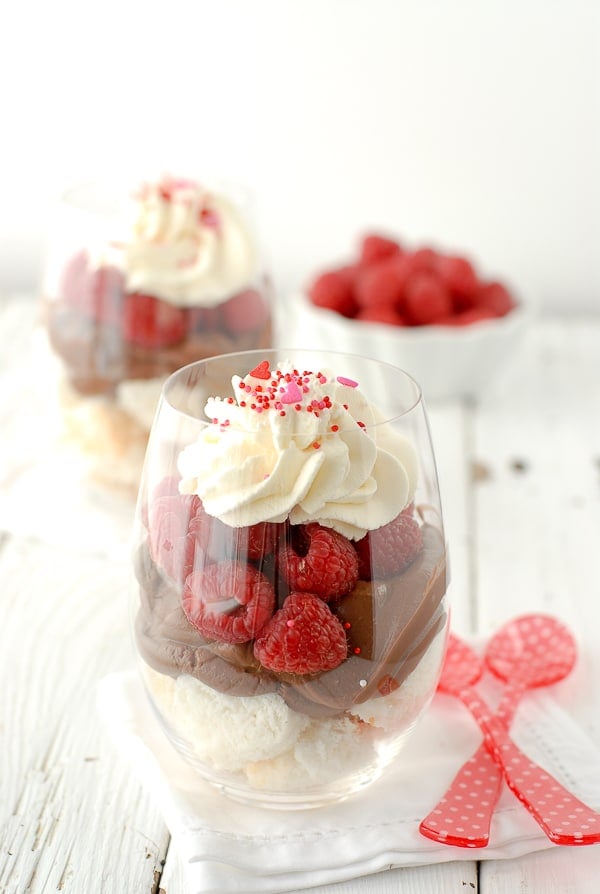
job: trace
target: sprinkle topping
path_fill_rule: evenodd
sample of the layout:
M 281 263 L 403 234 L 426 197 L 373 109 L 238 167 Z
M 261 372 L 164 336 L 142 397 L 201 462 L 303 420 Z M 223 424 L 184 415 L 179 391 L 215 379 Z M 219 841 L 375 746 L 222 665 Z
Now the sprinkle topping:
M 248 374 L 254 378 L 257 378 L 265 380 L 269 379 L 271 377 L 271 373 L 269 369 L 269 364 L 267 360 L 263 360 Z
M 286 416 L 286 408 L 299 413 L 311 413 L 315 418 L 333 409 L 331 397 L 319 390 L 331 380 L 321 371 L 314 373 L 308 370 L 300 371 L 296 369 L 281 369 L 271 370 L 267 360 L 263 360 L 242 379 L 235 377 L 237 390 L 243 394 L 243 399 L 238 401 L 238 406 L 249 408 L 257 413 L 261 413 L 267 410 L 274 410 L 281 416 Z M 352 383 L 352 387 L 356 387 L 358 383 L 344 377 L 338 377 L 337 382 Z M 329 430 L 333 433 L 340 431 L 338 424 L 332 424 Z M 316 442 L 312 446 L 318 449 L 320 444 Z M 346 403 L 343 408 L 348 408 Z

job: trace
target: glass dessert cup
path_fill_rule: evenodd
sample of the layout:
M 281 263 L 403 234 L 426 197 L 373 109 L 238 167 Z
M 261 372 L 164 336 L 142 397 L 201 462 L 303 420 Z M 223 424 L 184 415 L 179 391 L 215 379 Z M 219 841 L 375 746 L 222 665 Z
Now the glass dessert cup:
M 42 299 L 43 320 L 58 380 L 58 391 L 67 442 L 76 447 L 96 481 L 123 486 L 137 494 L 147 439 L 164 379 L 174 371 L 191 362 L 216 354 L 271 346 L 272 342 L 272 313 L 270 289 L 258 243 L 249 194 L 234 186 L 209 188 L 190 180 L 167 177 L 145 184 L 89 182 L 68 189 L 57 207 L 47 246 Z
M 446 551 L 435 462 L 424 405 L 417 384 L 403 371 L 375 360 L 332 352 L 278 349 L 237 353 L 208 359 L 180 369 L 166 381 L 148 445 L 138 501 L 133 541 L 132 631 L 144 686 L 167 737 L 201 776 L 235 798 L 271 807 L 304 808 L 344 798 L 377 779 L 398 754 L 434 694 L 442 665 L 448 626 Z

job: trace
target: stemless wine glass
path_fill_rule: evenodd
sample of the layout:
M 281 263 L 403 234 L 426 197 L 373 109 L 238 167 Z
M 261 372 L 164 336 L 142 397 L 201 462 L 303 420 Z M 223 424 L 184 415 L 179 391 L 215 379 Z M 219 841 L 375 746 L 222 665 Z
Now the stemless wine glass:
M 94 480 L 125 486 L 137 493 L 148 434 L 165 377 L 192 361 L 227 352 L 269 347 L 272 343 L 272 314 L 270 288 L 254 219 L 252 196 L 243 188 L 230 184 L 213 186 L 187 179 L 164 176 L 142 182 L 123 178 L 118 181 L 92 180 L 69 188 L 58 204 L 48 237 L 43 288 L 43 319 L 58 372 L 57 386 L 68 440 L 87 461 Z
M 404 371 L 372 359 L 333 352 L 276 349 L 222 355 L 191 364 L 170 376 L 164 387 L 148 445 L 134 532 L 133 634 L 145 688 L 169 740 L 202 776 L 234 797 L 268 806 L 307 807 L 346 797 L 376 779 L 398 752 L 435 692 L 445 648 L 448 621 L 445 543 L 435 463 L 424 405 L 418 385 Z

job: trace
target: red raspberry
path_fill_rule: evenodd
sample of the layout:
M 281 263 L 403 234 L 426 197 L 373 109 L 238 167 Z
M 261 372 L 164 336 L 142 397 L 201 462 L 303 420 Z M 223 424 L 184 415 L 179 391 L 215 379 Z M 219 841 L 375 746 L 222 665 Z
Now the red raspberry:
M 90 267 L 86 251 L 81 251 L 69 261 L 62 275 L 60 285 L 60 296 L 68 305 L 82 314 L 97 321 L 112 324 L 118 324 L 121 314 L 124 286 L 123 276 L 116 267 L 102 267 L 92 271 Z
M 172 580 L 182 583 L 193 569 L 196 558 L 197 543 L 188 536 L 188 526 L 199 504 L 199 497 L 178 494 L 159 496 L 150 503 L 148 518 L 150 549 L 155 562 Z
M 505 287 L 500 282 L 491 282 L 482 285 L 477 292 L 476 301 L 477 308 L 489 310 L 494 316 L 503 316 L 513 309 L 515 305 L 513 298 Z
M 124 338 L 129 342 L 147 348 L 159 348 L 173 345 L 182 340 L 186 333 L 186 318 L 185 311 L 157 298 L 139 293 L 130 293 L 125 296 L 122 322 Z
M 71 307 L 81 310 L 89 306 L 90 287 L 89 289 L 90 274 L 87 253 L 81 250 L 69 260 L 62 272 L 59 284 L 59 295 L 64 302 Z
M 410 275 L 422 272 L 431 272 L 436 271 L 440 258 L 439 252 L 429 247 L 424 247 L 414 251 L 406 256 L 408 268 Z
M 365 321 L 382 323 L 388 325 L 403 326 L 407 325 L 406 319 L 395 307 L 387 305 L 362 308 L 356 315 L 356 319 Z
M 328 309 L 347 317 L 353 317 L 357 309 L 354 293 L 354 268 L 342 268 L 341 269 L 324 272 L 317 277 L 308 288 L 308 295 L 312 303 L 316 306 Z
M 193 572 L 186 578 L 182 601 L 182 605 L 187 618 L 207 638 L 229 643 L 240 643 L 249 641 L 257 635 L 272 616 L 275 606 L 275 592 L 269 580 L 252 565 L 235 561 L 226 561 L 216 564 L 206 565 L 203 569 Z
M 358 578 L 358 562 L 355 549 L 348 539 L 334 530 L 324 527 L 317 523 L 310 523 L 293 531 L 291 544 L 283 548 L 279 555 L 279 560 L 281 572 L 290 589 L 316 594 L 326 601 L 332 600 L 349 593 L 354 587 Z
M 189 525 L 190 534 L 195 536 L 199 545 L 212 561 L 217 562 L 237 559 L 241 561 L 248 559 L 252 561 L 260 561 L 273 553 L 280 535 L 280 526 L 273 523 L 261 522 L 248 527 L 234 528 L 207 514 L 199 499 L 195 514 Z
M 387 237 L 377 234 L 368 234 L 363 238 L 360 249 L 360 264 L 369 265 L 384 259 L 401 254 L 401 248 L 398 242 Z
M 422 548 L 422 534 L 420 526 L 414 517 L 405 510 L 389 523 L 369 533 L 355 544 L 359 562 L 359 577 L 363 580 L 387 578 L 398 574 L 414 560 Z
M 161 497 L 168 496 L 175 496 L 179 495 L 179 490 L 178 486 L 180 479 L 176 476 L 166 476 L 159 481 L 153 488 L 148 498 L 147 502 L 144 502 L 141 507 L 141 516 L 144 526 L 149 529 L 149 507 Z
M 391 306 L 400 306 L 408 275 L 408 268 L 405 256 L 400 256 L 385 259 L 369 267 L 363 269 L 357 278 L 355 293 L 357 302 L 360 308 L 377 307 L 384 305 Z
M 277 673 L 313 674 L 333 669 L 342 663 L 347 656 L 348 646 L 344 629 L 338 618 L 334 616 L 327 605 L 319 597 L 309 593 L 290 593 L 282 608 L 277 611 L 264 627 L 254 645 L 254 655 L 263 666 Z
M 479 285 L 473 266 L 466 258 L 455 256 L 447 256 L 439 258 L 438 271 L 441 279 L 451 294 L 457 309 L 467 309 L 473 305 Z
M 429 272 L 415 273 L 408 281 L 405 292 L 404 307 L 408 321 L 414 325 L 423 325 L 435 323 L 448 316 L 452 313 L 452 301 L 447 289 L 435 274 Z
M 265 325 L 269 318 L 269 308 L 263 295 L 255 289 L 248 289 L 230 298 L 220 306 L 221 317 L 226 328 L 234 335 L 259 330 Z

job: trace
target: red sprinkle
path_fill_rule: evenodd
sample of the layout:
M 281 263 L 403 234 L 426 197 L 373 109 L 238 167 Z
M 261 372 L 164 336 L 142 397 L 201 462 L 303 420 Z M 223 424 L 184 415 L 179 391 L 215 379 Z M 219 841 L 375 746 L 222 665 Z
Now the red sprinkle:
M 250 376 L 261 379 L 265 380 L 271 378 L 271 373 L 269 368 L 269 364 L 267 360 L 262 360 L 249 374 Z

